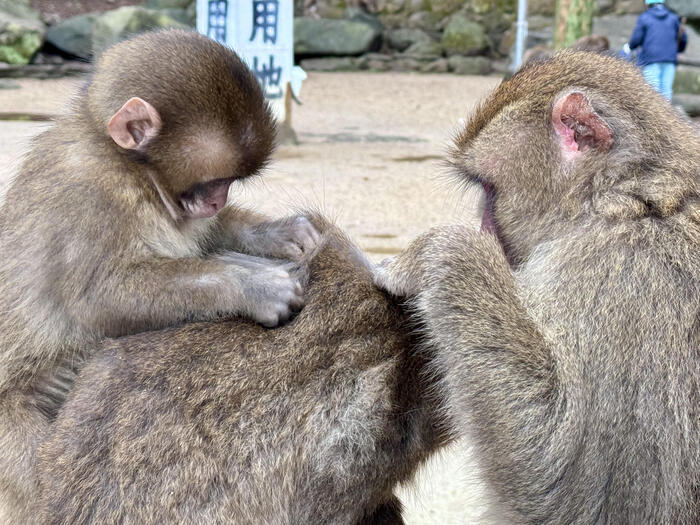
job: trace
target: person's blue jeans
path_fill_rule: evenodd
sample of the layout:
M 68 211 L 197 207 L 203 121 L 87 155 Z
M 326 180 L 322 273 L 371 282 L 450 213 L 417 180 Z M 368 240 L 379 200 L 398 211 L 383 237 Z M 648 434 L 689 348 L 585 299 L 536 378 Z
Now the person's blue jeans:
M 668 100 L 670 100 L 672 96 L 672 88 L 676 70 L 676 65 L 671 62 L 659 62 L 645 65 L 642 70 L 644 76 L 648 83 L 663 95 Z

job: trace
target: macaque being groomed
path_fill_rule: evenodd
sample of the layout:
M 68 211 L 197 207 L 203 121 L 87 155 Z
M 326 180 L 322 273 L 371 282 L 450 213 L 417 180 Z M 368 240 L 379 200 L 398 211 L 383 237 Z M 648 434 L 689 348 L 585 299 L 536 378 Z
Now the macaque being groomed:
M 104 342 L 83 369 L 39 451 L 40 524 L 109 525 L 118 523 L 198 525 L 401 524 L 400 505 L 391 493 L 395 484 L 410 477 L 422 460 L 447 439 L 438 424 L 436 407 L 428 393 L 424 350 L 418 352 L 400 304 L 373 285 L 371 269 L 360 252 L 332 226 L 313 219 L 325 238 L 310 258 L 305 308 L 293 321 L 276 330 L 266 330 L 249 321 L 239 319 L 191 324 Z
M 636 68 L 610 57 L 568 52 L 524 68 L 488 97 L 457 138 L 450 160 L 458 174 L 485 189 L 486 201 L 481 233 L 459 226 L 437 229 L 419 238 L 403 254 L 383 265 L 376 281 L 395 294 L 413 296 L 416 316 L 437 354 L 437 371 L 444 373 L 443 386 L 455 432 L 472 435 L 487 483 L 514 522 L 534 524 L 694 524 L 700 515 L 700 136 L 644 80 Z
M 75 362 L 103 337 L 116 337 L 188 321 L 240 315 L 271 327 L 285 320 L 303 305 L 302 286 L 292 271 L 296 261 L 316 245 L 318 233 L 304 217 L 272 222 L 251 212 L 226 206 L 229 187 L 235 181 L 255 174 L 267 163 L 274 147 L 275 125 L 257 81 L 240 59 L 228 49 L 193 32 L 169 31 L 142 35 L 112 47 L 99 59 L 94 76 L 73 102 L 71 114 L 58 119 L 53 128 L 36 138 L 34 146 L 9 190 L 0 213 L 0 484 L 0 522 L 26 523 L 36 492 L 32 466 L 36 442 L 70 388 Z

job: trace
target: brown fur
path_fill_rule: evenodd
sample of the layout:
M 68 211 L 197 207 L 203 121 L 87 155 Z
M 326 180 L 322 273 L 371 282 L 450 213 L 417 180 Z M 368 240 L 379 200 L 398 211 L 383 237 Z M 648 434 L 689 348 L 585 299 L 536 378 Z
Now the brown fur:
M 42 524 L 176 523 L 180 524 L 251 523 L 282 524 L 321 523 L 401 523 L 399 502 L 391 495 L 394 484 L 407 478 L 427 455 L 446 439 L 435 420 L 423 373 L 424 356 L 414 353 L 410 330 L 400 306 L 373 286 L 371 271 L 362 256 L 338 231 L 319 220 L 315 222 L 326 237 L 311 263 L 306 307 L 291 323 L 271 331 L 244 320 L 201 323 L 106 342 L 85 367 L 40 453 Z
M 523 69 L 486 99 L 457 139 L 450 159 L 456 171 L 470 182 L 481 183 L 491 196 L 482 225 L 494 218 L 497 236 L 456 226 L 427 233 L 377 275 L 378 282 L 398 294 L 415 294 L 416 317 L 437 349 L 438 369 L 445 374 L 444 389 L 455 430 L 473 435 L 488 484 L 503 507 L 520 523 L 628 523 L 695 524 L 700 514 L 700 205 L 700 138 L 644 80 L 636 69 L 619 60 L 590 54 L 569 52 Z M 557 102 L 571 93 L 594 109 L 598 142 L 568 161 L 552 123 Z M 580 144 L 589 144 L 591 129 L 575 127 Z
M 35 445 L 71 386 L 75 369 L 84 354 L 101 339 L 165 327 L 187 320 L 211 319 L 223 314 L 242 314 L 275 324 L 300 297 L 299 282 L 278 262 L 229 253 L 217 257 L 215 252 L 234 250 L 260 256 L 293 257 L 299 255 L 298 239 L 311 229 L 306 219 L 270 222 L 255 213 L 230 207 L 210 218 L 187 218 L 177 202 L 179 194 L 206 194 L 205 182 L 224 177 L 228 180 L 253 175 L 266 163 L 274 145 L 274 123 L 255 77 L 231 51 L 195 33 L 171 31 L 143 35 L 115 46 L 99 59 L 94 77 L 73 102 L 71 113 L 58 119 L 52 129 L 40 135 L 8 192 L 0 214 L 0 415 L 0 522 L 26 523 L 36 490 L 31 471 Z M 149 102 L 160 115 L 161 130 L 145 148 L 121 149 L 108 133 L 108 122 L 128 99 L 139 96 Z

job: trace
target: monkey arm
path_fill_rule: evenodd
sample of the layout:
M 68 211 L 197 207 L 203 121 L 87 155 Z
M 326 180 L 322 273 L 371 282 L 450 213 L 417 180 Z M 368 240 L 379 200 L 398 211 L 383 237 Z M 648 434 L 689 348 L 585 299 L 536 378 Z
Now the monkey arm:
M 227 206 L 217 216 L 217 226 L 211 242 L 213 250 L 226 249 L 262 257 L 271 257 L 298 261 L 315 247 L 320 240 L 320 235 L 307 218 L 302 216 L 295 216 L 278 220 L 271 220 L 265 216 L 248 210 Z
M 558 410 L 558 385 L 552 358 L 552 348 L 526 310 L 518 295 L 515 280 L 501 247 L 495 238 L 463 227 L 446 227 L 432 230 L 418 239 L 402 254 L 379 272 L 379 284 L 389 281 L 395 290 L 413 294 L 414 311 L 428 339 L 436 348 L 436 364 L 444 378 L 449 410 L 458 433 L 474 434 L 481 452 L 485 474 L 514 502 L 534 500 L 541 491 L 546 491 L 547 479 L 540 485 L 530 483 L 532 473 L 541 469 L 544 454 L 555 430 Z M 535 429 L 532 439 L 523 439 L 522 433 L 524 428 Z
M 297 278 L 291 276 L 289 265 L 243 256 L 233 259 L 224 256 L 205 259 L 195 258 L 151 258 L 129 263 L 105 278 L 98 287 L 83 294 L 85 324 L 96 328 L 105 336 L 114 337 L 146 330 L 167 327 L 184 321 L 212 319 L 222 315 L 247 315 L 264 324 L 277 324 L 278 318 L 290 308 L 301 306 L 301 287 Z
M 447 346 L 457 346 L 460 354 L 467 348 L 484 348 L 500 354 L 515 364 L 521 365 L 526 372 L 549 377 L 551 369 L 551 357 L 548 345 L 535 323 L 527 313 L 519 298 L 514 277 L 504 254 L 496 238 L 461 226 L 434 228 L 416 240 L 406 251 L 377 269 L 374 282 L 396 295 L 414 296 L 413 300 L 424 321 L 431 327 L 432 335 Z

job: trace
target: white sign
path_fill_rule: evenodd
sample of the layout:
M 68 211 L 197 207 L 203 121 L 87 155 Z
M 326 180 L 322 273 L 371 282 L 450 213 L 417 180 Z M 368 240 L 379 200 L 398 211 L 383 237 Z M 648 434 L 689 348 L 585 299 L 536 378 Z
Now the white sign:
M 278 118 L 283 118 L 285 89 L 290 81 L 295 86 L 294 90 L 297 94 L 298 77 L 305 74 L 293 66 L 293 0 L 197 0 L 197 31 L 233 49 L 250 68 L 258 79 Z

